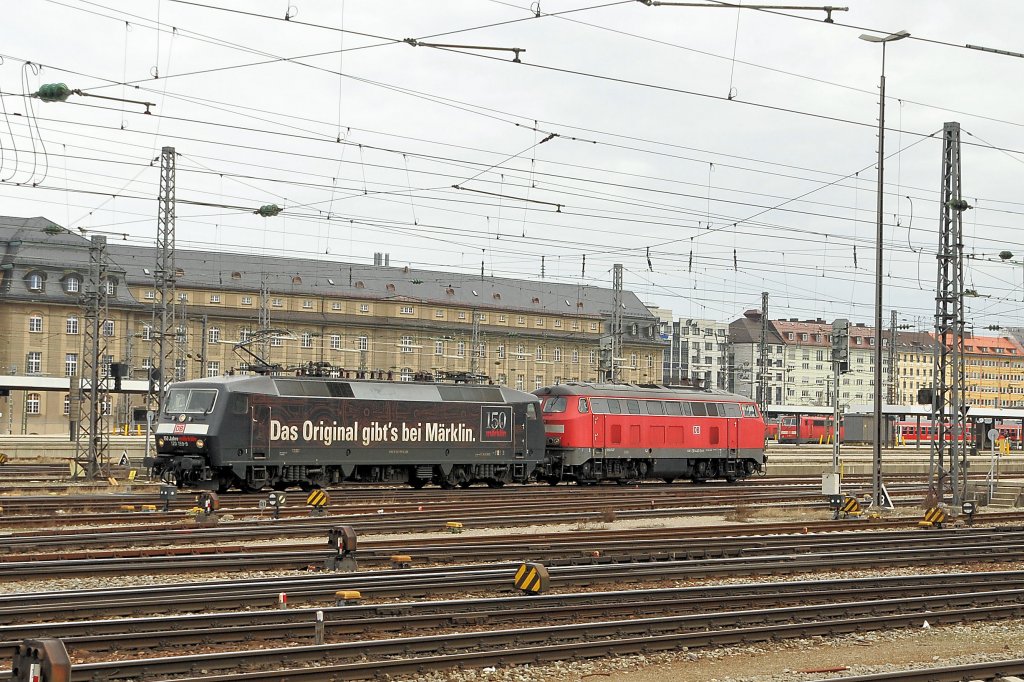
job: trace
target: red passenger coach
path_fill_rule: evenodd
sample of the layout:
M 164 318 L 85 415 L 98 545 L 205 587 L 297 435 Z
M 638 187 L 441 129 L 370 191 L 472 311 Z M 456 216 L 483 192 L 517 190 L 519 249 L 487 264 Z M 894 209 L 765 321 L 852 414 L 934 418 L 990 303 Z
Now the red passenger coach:
M 590 483 L 602 480 L 627 481 L 659 477 L 669 483 L 680 477 L 699 482 L 722 477 L 730 482 L 763 470 L 767 458 L 765 454 L 765 424 L 754 402 L 740 395 L 683 387 L 675 388 L 652 385 L 567 383 L 534 391 L 542 400 L 542 412 L 547 440 L 547 457 L 537 476 L 553 485 L 562 480 Z

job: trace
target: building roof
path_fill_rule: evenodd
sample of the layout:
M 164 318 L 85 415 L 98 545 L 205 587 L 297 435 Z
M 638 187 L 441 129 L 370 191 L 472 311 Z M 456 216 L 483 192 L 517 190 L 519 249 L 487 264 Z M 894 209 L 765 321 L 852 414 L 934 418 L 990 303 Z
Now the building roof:
M 281 257 L 273 254 L 251 254 L 177 249 L 175 257 L 179 289 L 223 289 L 258 292 L 265 281 L 272 294 L 341 297 L 431 303 L 477 309 L 495 309 L 608 319 L 613 313 L 614 292 L 610 288 L 536 280 L 526 280 L 344 262 L 326 257 L 322 259 Z M 87 275 L 90 240 L 42 217 L 26 218 L 0 216 L 0 276 L 7 285 L 3 293 L 12 292 L 11 282 L 27 275 L 33 267 L 45 268 L 52 277 L 56 268 Z M 133 246 L 114 240 L 106 245 L 110 272 L 133 286 L 152 286 L 157 247 Z M 655 324 L 658 320 L 633 292 L 622 291 L 623 318 L 630 323 Z M 59 287 L 46 287 L 42 295 L 69 302 Z M 135 303 L 126 287 L 118 287 L 118 297 Z M 41 298 L 33 292 L 31 298 Z
M 741 318 L 729 323 L 729 335 L 733 344 L 755 344 L 760 343 L 761 325 L 761 314 L 759 310 L 747 310 Z M 784 343 L 772 323 L 768 326 L 768 343 L 775 345 Z

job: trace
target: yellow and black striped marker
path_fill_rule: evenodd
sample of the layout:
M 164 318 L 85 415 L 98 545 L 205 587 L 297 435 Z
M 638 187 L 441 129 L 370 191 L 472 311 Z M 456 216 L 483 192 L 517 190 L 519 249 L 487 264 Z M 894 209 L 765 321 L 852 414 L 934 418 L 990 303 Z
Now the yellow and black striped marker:
M 6 464 L 8 460 L 8 456 L 4 453 L 0 453 L 0 465 Z
M 514 580 L 515 587 L 528 594 L 539 594 L 545 592 L 548 587 L 550 578 L 546 567 L 538 563 L 523 563 L 516 572 Z
M 845 516 L 858 515 L 861 513 L 861 509 L 859 501 L 854 497 L 846 497 L 840 510 Z
M 922 521 L 919 522 L 919 526 L 926 527 L 935 527 L 940 528 L 946 519 L 946 513 L 941 507 L 932 507 L 926 511 Z
M 316 508 L 321 508 L 327 505 L 329 501 L 329 497 L 326 491 L 319 489 L 314 489 L 309 494 L 306 501 L 306 505 Z

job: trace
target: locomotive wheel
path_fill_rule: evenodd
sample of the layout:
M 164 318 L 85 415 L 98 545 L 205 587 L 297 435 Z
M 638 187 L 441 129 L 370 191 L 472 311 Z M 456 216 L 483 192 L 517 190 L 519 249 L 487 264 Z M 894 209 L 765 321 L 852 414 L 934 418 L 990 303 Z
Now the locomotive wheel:
M 667 484 L 671 484 L 675 481 L 673 477 L 663 477 L 664 482 Z
M 458 483 L 459 487 L 465 489 L 470 487 L 472 483 L 472 482 L 467 480 L 465 481 L 461 481 Z
M 500 488 L 504 486 L 505 482 L 501 480 L 495 479 L 489 479 L 486 484 L 491 488 Z
M 557 486 L 560 482 L 560 478 L 553 476 L 546 478 L 546 482 L 547 482 L 549 486 Z
M 409 480 L 409 485 L 415 489 L 419 489 L 423 488 L 427 481 L 423 479 L 417 478 L 413 478 Z
M 455 484 L 446 479 L 441 481 L 440 488 L 446 490 L 450 490 L 454 488 Z

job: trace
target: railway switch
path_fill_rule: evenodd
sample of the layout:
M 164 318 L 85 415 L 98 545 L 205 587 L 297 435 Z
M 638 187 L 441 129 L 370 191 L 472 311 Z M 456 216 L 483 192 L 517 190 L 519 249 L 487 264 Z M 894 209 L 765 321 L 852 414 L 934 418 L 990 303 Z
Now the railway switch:
M 314 489 L 308 494 L 306 503 L 310 508 L 310 516 L 322 516 L 324 513 L 324 509 L 329 502 L 329 497 L 327 492 L 321 489 Z
M 54 638 L 27 639 L 16 647 L 12 667 L 12 680 L 16 682 L 71 682 L 71 663 L 66 649 L 61 640 Z
M 917 524 L 921 527 L 929 527 L 942 528 L 942 524 L 946 521 L 946 512 L 940 507 L 930 507 L 925 513 L 923 519 Z
M 280 509 L 285 503 L 286 497 L 283 492 L 271 492 L 268 499 L 269 500 L 269 504 L 273 509 L 274 514 L 273 519 L 280 519 Z
M 334 555 L 327 558 L 325 562 L 325 568 L 338 571 L 353 572 L 357 570 L 357 562 L 355 556 L 357 545 L 357 537 L 354 528 L 349 525 L 329 529 L 328 543 L 334 551 Z
M 171 485 L 161 485 L 160 490 L 160 496 L 164 503 L 163 512 L 170 512 L 170 503 L 175 496 L 177 491 L 175 486 Z
M 515 587 L 521 590 L 526 594 L 540 594 L 546 591 L 549 587 L 550 577 L 546 567 L 538 563 L 522 563 L 515 574 L 514 583 Z
M 336 602 L 336 606 L 357 605 L 361 599 L 361 592 L 354 590 L 340 590 L 335 593 Z

